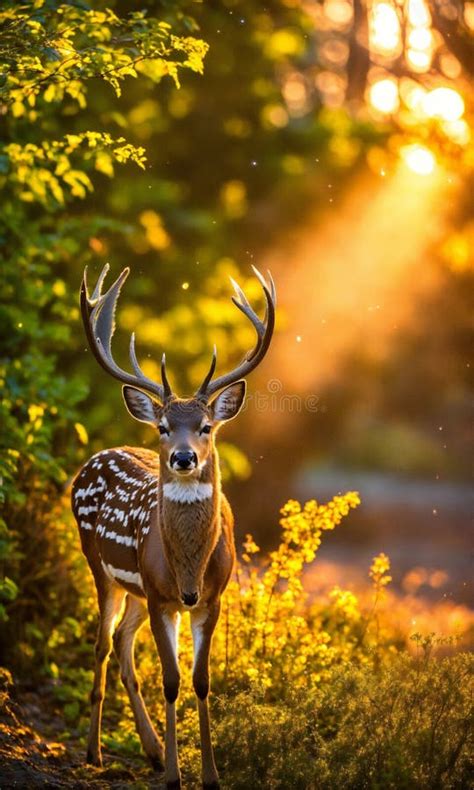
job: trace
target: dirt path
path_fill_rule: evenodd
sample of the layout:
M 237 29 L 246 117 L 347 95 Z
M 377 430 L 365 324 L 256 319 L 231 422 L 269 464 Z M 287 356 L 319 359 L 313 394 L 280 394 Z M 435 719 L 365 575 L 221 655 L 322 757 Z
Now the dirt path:
M 114 760 L 113 756 L 104 755 L 104 769 L 97 769 L 84 765 L 84 750 L 72 741 L 59 742 L 59 737 L 64 725 L 62 718 L 52 712 L 54 708 L 50 699 L 37 693 L 24 693 L 19 701 L 11 698 L 7 690 L 0 692 L 0 790 L 35 788 L 69 788 L 73 790 L 104 790 L 112 787 L 116 790 L 161 790 L 165 787 L 160 775 L 154 774 L 148 766 L 144 757 L 130 758 L 120 757 L 120 761 Z

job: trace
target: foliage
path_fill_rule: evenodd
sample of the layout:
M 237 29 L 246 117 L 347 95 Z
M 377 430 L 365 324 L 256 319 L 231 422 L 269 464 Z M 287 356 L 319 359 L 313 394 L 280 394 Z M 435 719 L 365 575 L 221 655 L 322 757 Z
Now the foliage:
M 62 2 L 48 3 L 43 0 L 22 4 L 6 3 L 0 17 L 3 32 L 0 53 L 2 57 L 3 70 L 0 94 L 10 106 L 14 118 L 25 117 L 31 122 L 37 119 L 36 103 L 41 97 L 46 103 L 61 102 L 69 96 L 82 108 L 86 107 L 87 81 L 98 77 L 110 84 L 117 96 L 121 96 L 121 83 L 127 78 L 144 74 L 156 83 L 169 74 L 179 87 L 178 73 L 182 69 L 190 69 L 201 74 L 207 45 L 199 39 L 174 35 L 171 26 L 168 22 L 150 17 L 143 11 L 134 11 L 122 19 L 110 8 L 99 9 Z
M 68 135 L 62 140 L 43 142 L 39 145 L 28 143 L 24 146 L 14 143 L 5 146 L 3 150 L 9 161 L 9 182 L 15 195 L 24 202 L 38 202 L 46 207 L 53 204 L 53 208 L 64 205 L 67 198 L 85 198 L 93 189 L 92 183 L 88 175 L 82 170 L 74 169 L 72 156 L 79 158 L 83 167 L 90 167 L 109 176 L 113 176 L 113 162 L 124 164 L 129 160 L 144 169 L 144 149 L 126 143 L 125 138 L 113 139 L 108 133 L 86 132 L 79 135 Z
M 315 612 L 310 611 L 310 620 L 305 615 L 306 596 L 304 592 L 302 574 L 304 565 L 313 561 L 320 544 L 323 531 L 333 529 L 359 502 L 357 494 L 351 493 L 341 497 L 335 497 L 328 505 L 320 505 L 314 500 L 307 502 L 303 508 L 295 501 L 289 501 L 282 510 L 280 544 L 269 556 L 263 567 L 255 562 L 259 550 L 251 536 L 247 536 L 240 566 L 227 594 L 224 615 L 225 626 L 215 637 L 215 647 L 224 661 L 224 672 L 227 679 L 236 684 L 243 679 L 257 682 L 261 687 L 276 688 L 284 680 L 295 687 L 321 677 L 335 658 L 337 652 L 332 645 L 332 638 Z
M 470 655 L 462 654 L 441 660 L 397 654 L 383 669 L 375 669 L 371 664 L 358 666 L 346 662 L 333 669 L 325 684 L 297 693 L 289 687 L 283 697 L 270 705 L 257 693 L 243 693 L 232 699 L 224 698 L 219 701 L 216 740 L 224 775 L 229 787 L 306 788 L 403 788 L 468 787 L 471 766 L 469 755 L 469 731 L 472 724 L 471 702 L 473 661 Z M 239 726 L 244 710 L 246 727 Z M 247 754 L 245 761 L 238 757 L 243 753 Z

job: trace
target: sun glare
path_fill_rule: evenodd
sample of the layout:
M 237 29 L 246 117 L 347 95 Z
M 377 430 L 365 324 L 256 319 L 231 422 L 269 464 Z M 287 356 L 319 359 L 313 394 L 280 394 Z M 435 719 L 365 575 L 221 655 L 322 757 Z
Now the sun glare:
M 409 0 L 408 5 L 408 19 L 411 25 L 415 27 L 428 27 L 431 22 L 431 17 L 426 2 L 423 0 Z
M 396 81 L 391 79 L 383 79 L 372 84 L 369 93 L 370 102 L 374 108 L 383 113 L 388 114 L 395 112 L 399 106 L 399 101 L 398 86 Z
M 432 44 L 433 39 L 431 31 L 427 28 L 415 28 L 410 31 L 408 38 L 408 42 L 411 47 L 416 50 L 425 50 L 430 48 Z
M 433 173 L 436 163 L 434 154 L 427 148 L 421 145 L 414 144 L 412 145 L 406 146 L 401 149 L 401 155 L 406 165 L 410 170 L 418 175 L 427 176 Z
M 407 59 L 413 71 L 420 72 L 424 72 L 428 70 L 430 66 L 431 62 L 431 52 L 427 51 L 422 51 L 414 49 L 409 49 L 407 53 Z
M 373 50 L 385 55 L 392 55 L 396 53 L 401 45 L 401 37 L 400 22 L 395 8 L 389 2 L 379 2 L 372 5 L 370 17 L 370 42 Z
M 431 22 L 431 17 L 427 6 L 424 0 L 409 0 L 407 12 L 408 48 L 406 55 L 408 63 L 412 70 L 420 73 L 428 71 L 431 65 L 434 49 L 434 41 L 432 32 L 430 28 Z
M 375 122 L 391 121 L 403 132 L 409 132 L 413 145 L 419 137 L 420 147 L 407 153 L 411 171 L 422 175 L 432 172 L 436 163 L 431 151 L 448 141 L 460 147 L 467 147 L 472 137 L 465 115 L 466 84 L 462 78 L 462 60 L 450 50 L 449 42 L 444 40 L 432 18 L 432 4 L 427 0 L 370 0 L 366 2 L 368 30 L 359 31 L 353 13 L 349 13 L 348 0 L 324 0 L 323 7 L 324 20 L 322 42 L 318 56 L 321 66 L 313 81 L 324 106 L 328 108 L 341 107 L 346 99 L 351 98 L 356 86 L 338 71 L 348 67 L 349 48 L 340 35 L 341 31 L 347 32 L 347 25 L 353 20 L 355 38 L 361 46 L 368 48 L 368 67 L 365 78 L 364 93 L 365 105 Z M 294 73 L 287 76 L 282 89 L 289 114 L 297 117 L 307 112 L 311 91 L 301 76 Z M 454 20 L 453 0 L 447 0 L 445 17 Z M 469 20 L 474 20 L 474 11 L 468 11 Z
M 456 121 L 460 119 L 464 112 L 465 108 L 463 98 L 458 92 L 453 89 L 444 87 L 440 87 L 426 93 L 423 102 L 423 109 L 427 116 L 440 119 L 446 121 Z
M 445 133 L 452 141 L 461 146 L 467 146 L 471 138 L 470 130 L 468 124 L 463 120 L 453 121 L 445 122 L 442 126 Z

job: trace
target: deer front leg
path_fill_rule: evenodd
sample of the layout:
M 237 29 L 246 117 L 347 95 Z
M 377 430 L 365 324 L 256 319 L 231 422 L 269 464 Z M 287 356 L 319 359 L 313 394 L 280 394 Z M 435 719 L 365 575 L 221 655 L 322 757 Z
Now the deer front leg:
M 181 782 L 177 748 L 176 721 L 176 700 L 178 696 L 180 679 L 178 661 L 178 641 L 179 613 L 149 602 L 150 623 L 161 661 L 166 712 L 165 753 L 165 774 L 166 786 L 168 790 L 180 790 Z
M 216 602 L 206 607 L 191 612 L 191 623 L 194 651 L 193 683 L 197 698 L 199 720 L 202 764 L 202 781 L 204 790 L 219 790 L 219 779 L 215 763 L 211 738 L 208 698 L 210 684 L 209 679 L 209 661 L 212 636 L 219 617 L 220 602 Z

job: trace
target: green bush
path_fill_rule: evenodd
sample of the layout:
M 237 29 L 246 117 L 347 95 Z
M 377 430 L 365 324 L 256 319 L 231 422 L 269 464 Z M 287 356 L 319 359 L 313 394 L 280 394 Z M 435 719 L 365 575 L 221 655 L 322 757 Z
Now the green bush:
M 335 669 L 319 688 L 294 694 L 291 687 L 280 689 L 281 698 L 268 705 L 257 693 L 219 699 L 216 738 L 219 763 L 222 767 L 226 785 L 237 790 L 252 787 L 333 790 L 353 790 L 365 788 L 381 788 L 397 790 L 467 788 L 472 769 L 473 681 L 474 662 L 470 654 L 461 654 L 440 659 L 398 654 L 389 664 L 378 670 L 370 663 L 362 667 L 348 662 Z

